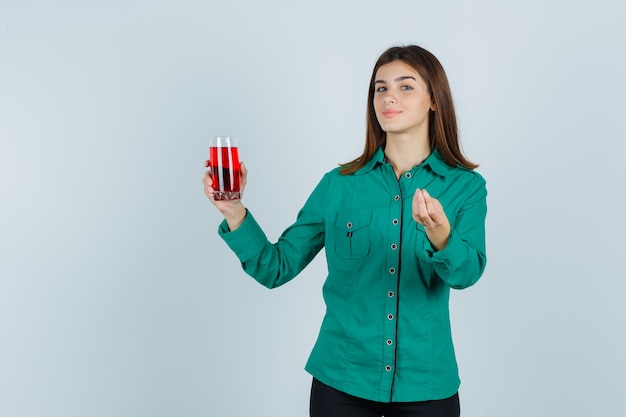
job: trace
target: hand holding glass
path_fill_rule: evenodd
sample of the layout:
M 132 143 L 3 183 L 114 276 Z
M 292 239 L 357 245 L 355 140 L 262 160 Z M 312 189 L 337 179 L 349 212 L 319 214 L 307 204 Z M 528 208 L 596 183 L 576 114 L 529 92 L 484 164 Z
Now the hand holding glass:
M 231 136 L 218 136 L 210 139 L 209 154 L 209 170 L 212 177 L 212 187 L 214 190 L 214 200 L 237 200 L 241 198 L 241 173 L 237 142 L 236 138 Z

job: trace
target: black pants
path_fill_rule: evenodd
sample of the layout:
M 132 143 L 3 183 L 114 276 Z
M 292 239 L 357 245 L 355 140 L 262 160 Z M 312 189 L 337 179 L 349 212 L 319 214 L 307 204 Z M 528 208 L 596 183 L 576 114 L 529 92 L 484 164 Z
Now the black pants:
M 386 403 L 367 400 L 352 396 L 337 390 L 326 385 L 314 378 L 312 384 L 310 402 L 310 417 L 432 417 L 460 417 L 460 407 L 458 393 L 448 399 L 417 402 L 400 402 Z

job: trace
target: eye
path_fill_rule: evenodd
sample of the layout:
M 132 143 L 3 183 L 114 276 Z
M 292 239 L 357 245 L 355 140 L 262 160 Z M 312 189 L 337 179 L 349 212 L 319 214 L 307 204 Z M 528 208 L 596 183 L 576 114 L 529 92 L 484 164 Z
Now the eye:
M 402 90 L 407 91 L 411 90 L 414 88 L 408 85 L 403 85 L 401 88 Z
M 377 88 L 376 87 L 375 92 L 383 92 L 387 90 L 387 88 L 383 86 L 381 86 Z

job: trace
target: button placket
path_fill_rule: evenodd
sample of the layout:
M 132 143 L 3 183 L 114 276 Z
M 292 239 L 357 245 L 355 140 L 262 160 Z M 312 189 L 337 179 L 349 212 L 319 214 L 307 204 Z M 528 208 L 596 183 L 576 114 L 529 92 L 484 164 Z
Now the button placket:
M 403 200 L 400 185 L 396 183 L 397 189 L 397 194 L 390 194 L 391 200 L 389 204 L 390 214 L 388 226 L 386 262 L 385 303 L 383 333 L 381 341 L 384 351 L 382 361 L 382 365 L 384 369 L 385 383 L 391 386 L 395 369 L 395 361 L 397 341 L 397 320 L 395 314 L 398 309 L 397 303 L 398 299 L 397 295 L 399 274 L 399 259 L 402 220 Z

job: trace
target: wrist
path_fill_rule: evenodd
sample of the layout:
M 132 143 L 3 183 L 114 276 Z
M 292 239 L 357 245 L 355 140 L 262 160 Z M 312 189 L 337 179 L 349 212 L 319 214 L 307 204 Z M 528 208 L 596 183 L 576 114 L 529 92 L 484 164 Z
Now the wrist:
M 425 228 L 426 234 L 430 242 L 434 249 L 438 251 L 443 250 L 447 245 L 449 239 L 450 231 L 450 227 L 448 226 L 446 227 L 442 225 L 437 227 L 429 230 Z
M 245 219 L 246 215 L 246 210 L 240 200 L 238 203 L 234 204 L 223 211 L 222 212 L 227 223 L 230 231 L 234 231 L 242 224 Z

